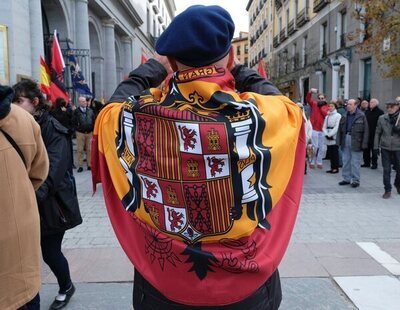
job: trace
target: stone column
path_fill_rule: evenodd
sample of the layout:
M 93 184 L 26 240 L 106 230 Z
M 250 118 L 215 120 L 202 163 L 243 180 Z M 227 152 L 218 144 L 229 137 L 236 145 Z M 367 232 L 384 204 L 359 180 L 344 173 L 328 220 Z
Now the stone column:
M 40 56 L 44 57 L 43 42 L 43 36 L 42 19 L 37 17 L 42 15 L 41 6 L 40 1 L 34 0 L 29 0 L 29 18 L 30 34 L 31 38 L 30 42 L 31 62 L 31 74 L 32 78 L 39 81 L 40 79 Z
M 124 57 L 123 62 L 123 77 L 128 76 L 129 72 L 133 70 L 133 64 L 132 45 L 132 41 L 131 37 L 127 36 L 121 39 L 122 44 L 123 48 Z
M 114 30 L 115 22 L 113 19 L 104 19 L 103 24 L 105 36 L 104 45 L 104 87 L 106 100 L 108 100 L 111 96 L 115 90 L 117 85 L 116 80 L 116 65 L 115 42 L 115 34 Z
M 88 10 L 88 0 L 75 0 L 75 33 L 76 37 L 75 44 L 75 48 L 82 49 L 90 49 L 89 27 Z

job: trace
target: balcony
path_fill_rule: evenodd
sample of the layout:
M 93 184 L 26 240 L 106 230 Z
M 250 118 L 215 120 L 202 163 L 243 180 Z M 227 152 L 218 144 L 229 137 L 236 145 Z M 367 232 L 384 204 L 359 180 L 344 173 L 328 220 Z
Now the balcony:
M 276 11 L 277 10 L 279 10 L 282 6 L 282 0 L 275 0 Z
M 313 11 L 315 13 L 319 12 L 320 11 L 327 5 L 330 3 L 330 0 L 314 0 Z
M 162 16 L 160 14 L 158 17 L 158 22 L 159 20 L 160 24 L 162 24 L 164 20 Z
M 265 30 L 268 26 L 268 24 L 266 20 L 264 20 L 263 25 L 263 29 Z
M 346 34 L 341 34 L 340 37 L 340 48 L 345 48 L 346 46 Z
M 296 24 L 297 28 L 301 27 L 309 21 L 308 10 L 306 7 L 305 9 L 301 10 L 297 15 L 296 20 Z
M 155 14 L 158 14 L 159 13 L 159 9 L 157 5 L 155 4 L 153 4 L 152 8 Z
M 297 29 L 294 23 L 294 20 L 291 20 L 288 25 L 288 34 L 289 36 L 296 32 L 297 30 Z
M 286 28 L 283 28 L 280 32 L 280 42 L 283 42 L 287 39 Z
M 279 35 L 275 35 L 277 36 L 274 36 L 273 41 L 273 47 L 275 48 L 279 46 L 280 44 L 279 39 Z

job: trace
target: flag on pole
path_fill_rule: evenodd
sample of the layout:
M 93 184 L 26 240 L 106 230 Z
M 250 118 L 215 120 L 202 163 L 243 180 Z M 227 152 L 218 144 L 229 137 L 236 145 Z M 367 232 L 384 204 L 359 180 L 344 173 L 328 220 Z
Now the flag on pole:
M 267 75 L 264 67 L 262 59 L 259 59 L 258 64 L 257 71 L 259 75 L 265 79 L 267 79 Z
M 86 81 L 85 80 L 83 75 L 76 58 L 75 55 L 70 54 L 68 58 L 70 67 L 72 83 L 74 90 L 83 95 L 87 95 L 93 97 L 93 95 Z
M 65 65 L 63 57 L 58 40 L 57 33 L 55 29 L 53 39 L 51 53 L 51 61 L 50 72 L 51 82 L 57 86 L 57 91 L 56 89 L 52 95 L 51 93 L 51 101 L 55 101 L 56 97 L 63 97 L 68 103 L 69 96 L 66 90 L 64 83 L 64 75 L 63 77 Z M 57 92 L 57 96 L 53 97 Z
M 55 73 L 57 78 L 60 82 L 64 82 L 63 76 L 65 65 L 62 53 L 59 44 L 57 36 L 57 32 L 58 31 L 54 30 L 54 34 L 52 46 L 52 59 L 51 66 Z
M 56 84 L 52 82 L 51 77 L 50 70 L 42 57 L 40 57 L 40 89 L 42 93 L 46 94 L 47 100 L 54 102 L 58 97 L 65 99 L 67 103 L 69 99 L 69 98 L 68 94 L 64 91 L 59 88 Z

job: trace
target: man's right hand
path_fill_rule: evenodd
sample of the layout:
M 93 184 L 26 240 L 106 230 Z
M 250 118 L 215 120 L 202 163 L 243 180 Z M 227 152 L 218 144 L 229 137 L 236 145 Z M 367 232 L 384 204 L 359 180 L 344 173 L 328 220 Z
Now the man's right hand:
M 172 70 L 169 62 L 167 57 L 165 56 L 160 55 L 156 53 L 154 55 L 154 59 L 157 61 L 164 67 L 168 74 L 172 73 Z
M 311 92 L 315 94 L 319 91 L 315 88 L 311 88 L 310 91 Z

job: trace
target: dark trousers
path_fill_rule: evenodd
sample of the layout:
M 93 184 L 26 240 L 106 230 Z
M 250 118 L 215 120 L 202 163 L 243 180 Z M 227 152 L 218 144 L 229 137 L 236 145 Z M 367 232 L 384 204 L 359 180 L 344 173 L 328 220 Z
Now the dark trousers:
M 383 149 L 381 149 L 382 162 L 383 170 L 383 178 L 384 188 L 386 192 L 390 192 L 392 188 L 391 181 L 391 177 L 392 163 L 396 170 L 396 175 L 394 183 L 395 188 L 396 187 L 400 187 L 400 151 L 391 151 Z
M 218 309 L 223 310 L 275 310 L 279 308 L 282 298 L 282 294 L 279 273 L 277 269 L 268 280 L 253 294 L 247 298 L 239 302 L 230 305 L 222 306 L 190 306 L 176 303 L 167 299 L 147 281 L 142 276 L 137 270 L 135 270 L 133 294 L 133 306 L 135 310 L 156 310 L 160 309 L 165 310 L 214 310 Z M 207 300 L 207 295 L 203 297 Z
M 337 170 L 339 167 L 339 149 L 338 145 L 328 145 L 327 148 L 327 152 L 329 155 L 329 157 L 331 165 L 331 170 Z
M 42 254 L 44 262 L 48 265 L 56 277 L 59 285 L 59 293 L 64 294 L 71 287 L 72 283 L 70 276 L 70 272 L 68 262 L 61 250 L 61 245 L 63 237 L 65 232 L 60 232 L 60 233 L 43 236 L 41 236 L 41 246 Z
M 33 299 L 22 307 L 17 310 L 40 310 L 40 299 L 39 292 Z
M 377 151 L 370 147 L 368 147 L 368 149 L 363 150 L 363 159 L 364 165 L 370 166 L 371 165 L 375 167 L 377 166 L 378 155 Z

